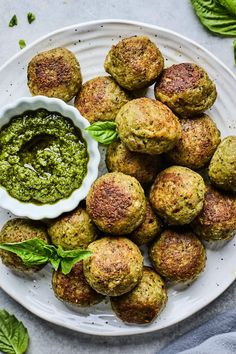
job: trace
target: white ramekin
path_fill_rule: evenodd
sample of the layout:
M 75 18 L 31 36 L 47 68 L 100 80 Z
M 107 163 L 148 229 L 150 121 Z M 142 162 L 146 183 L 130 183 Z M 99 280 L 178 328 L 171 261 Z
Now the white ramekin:
M 90 137 L 88 133 L 84 129 L 89 126 L 89 122 L 84 118 L 81 115 L 77 109 L 67 104 L 60 99 L 50 98 L 42 96 L 36 96 L 34 97 L 23 97 L 17 100 L 12 103 L 0 108 L 0 128 L 11 120 L 11 118 L 30 110 L 36 110 L 40 108 L 43 108 L 53 112 L 57 112 L 71 119 L 75 125 L 80 129 L 83 137 L 87 143 L 87 150 L 89 155 L 89 159 L 87 167 L 87 173 L 80 187 L 72 192 L 72 193 L 68 198 L 60 200 L 53 204 L 49 204 L 37 205 L 32 203 L 22 202 L 9 195 L 5 188 L 0 186 L 0 206 L 8 210 L 18 216 L 27 217 L 31 219 L 37 220 L 45 218 L 54 218 L 65 212 L 71 211 L 78 206 L 79 202 L 85 198 L 92 184 L 98 176 L 98 167 L 100 160 L 100 154 L 98 148 L 98 143 Z

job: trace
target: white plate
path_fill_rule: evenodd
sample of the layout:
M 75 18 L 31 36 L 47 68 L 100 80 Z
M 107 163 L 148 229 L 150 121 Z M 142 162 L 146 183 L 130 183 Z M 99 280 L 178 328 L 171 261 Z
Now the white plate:
M 0 105 L 4 105 L 19 97 L 29 96 L 26 80 L 27 65 L 31 58 L 38 52 L 59 46 L 63 46 L 73 51 L 80 60 L 84 81 L 104 73 L 103 66 L 105 55 L 112 45 L 124 37 L 135 35 L 147 35 L 159 46 L 166 59 L 166 66 L 171 64 L 189 61 L 202 65 L 216 83 L 218 92 L 218 98 L 210 113 L 224 136 L 236 133 L 235 120 L 235 101 L 236 79 L 223 63 L 197 44 L 173 32 L 155 26 L 139 23 L 115 20 L 109 20 L 86 23 L 65 28 L 44 37 L 20 52 L 4 65 L 0 70 Z M 206 269 L 199 279 L 184 291 L 177 291 L 172 288 L 168 290 L 169 300 L 166 308 L 153 324 L 146 326 L 132 326 L 121 323 L 113 314 L 108 304 L 102 304 L 76 313 L 66 307 L 54 297 L 51 288 L 51 270 L 49 266 L 35 276 L 33 280 L 22 279 L 14 275 L 0 264 L 0 286 L 13 298 L 33 313 L 46 320 L 77 331 L 99 335 L 128 335 L 149 332 L 167 327 L 188 317 L 208 304 L 222 293 L 236 279 L 235 241 L 231 240 L 225 247 L 218 251 L 208 250 L 208 259 Z M 0 227 L 4 224 L 12 215 L 2 209 L 0 213 Z M 152 95 L 151 89 L 148 95 Z

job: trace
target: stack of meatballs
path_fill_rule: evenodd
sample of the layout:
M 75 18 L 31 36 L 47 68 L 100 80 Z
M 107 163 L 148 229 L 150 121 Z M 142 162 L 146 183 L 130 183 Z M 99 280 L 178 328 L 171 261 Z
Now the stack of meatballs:
M 58 48 L 39 54 L 30 61 L 28 72 L 29 88 L 33 94 L 45 94 L 51 97 L 58 97 L 67 101 L 75 96 L 74 105 L 91 124 L 100 121 L 115 121 L 119 138 L 108 146 L 106 157 L 107 173 L 98 178 L 92 186 L 86 199 L 86 205 L 81 205 L 75 210 L 60 217 L 49 224 L 41 237 L 49 239 L 55 245 L 65 249 L 86 248 L 92 252 L 92 256 L 76 264 L 69 275 L 65 275 L 59 270 L 53 273 L 52 284 L 56 297 L 68 304 L 79 306 L 89 306 L 98 303 L 108 295 L 114 312 L 125 323 L 145 324 L 152 322 L 165 306 L 167 301 L 166 283 L 191 283 L 204 271 L 206 260 L 205 244 L 228 240 L 233 237 L 236 227 L 236 136 L 231 136 L 221 140 L 220 133 L 213 119 L 204 112 L 212 106 L 217 96 L 215 85 L 204 69 L 193 63 L 176 64 L 164 69 L 164 58 L 155 43 L 145 36 L 135 36 L 122 40 L 109 51 L 105 59 L 104 69 L 111 75 L 97 77 L 82 84 L 79 64 L 73 54 L 63 48 Z M 4 227 L 0 235 L 0 242 L 12 241 L 12 229 L 24 224 L 25 239 L 29 239 L 32 221 L 10 220 Z M 62 74 L 60 83 L 53 87 L 53 79 L 60 71 L 60 66 L 55 74 L 43 76 L 41 68 L 49 62 L 52 72 L 59 57 L 61 69 L 67 64 L 73 67 L 70 81 L 67 76 L 70 71 L 67 66 L 64 82 Z M 2 261 L 13 268 L 12 256 L 9 252 L 1 251 Z M 143 251 L 147 244 L 151 267 L 143 265 Z M 142 96 L 147 88 L 154 83 L 154 99 Z M 15 236 L 14 241 L 22 240 L 22 232 L 19 237 Z

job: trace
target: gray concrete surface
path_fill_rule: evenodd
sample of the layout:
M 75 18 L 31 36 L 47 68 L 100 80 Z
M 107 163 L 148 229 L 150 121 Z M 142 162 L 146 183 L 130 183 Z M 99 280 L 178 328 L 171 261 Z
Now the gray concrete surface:
M 178 32 L 191 38 L 204 46 L 217 56 L 231 69 L 236 73 L 233 61 L 233 54 L 232 39 L 220 38 L 208 33 L 199 23 L 192 10 L 189 0 L 122 0 L 118 1 L 112 0 L 105 0 L 101 1 L 95 0 L 42 0 L 38 1 L 34 0 L 10 0 L 0 0 L 0 12 L 1 16 L 0 27 L 0 66 L 14 54 L 19 51 L 18 40 L 23 38 L 28 44 L 46 33 L 65 26 L 91 20 L 110 18 L 116 18 L 141 21 L 161 26 Z M 76 333 L 53 325 L 34 316 L 0 290 L 0 308 L 4 308 L 13 313 L 26 324 L 29 330 L 31 340 L 28 354 L 52 354 L 99 353 L 127 354 L 140 353 L 144 354 L 157 353 L 164 346 L 179 336 L 206 321 L 216 314 L 236 306 L 236 282 L 220 297 L 207 307 L 188 319 L 168 329 L 153 333 L 144 335 L 125 337 L 98 337 Z M 36 14 L 36 20 L 30 27 L 27 22 L 26 15 L 29 10 Z M 8 27 L 9 20 L 13 14 L 17 14 L 19 25 L 13 28 Z

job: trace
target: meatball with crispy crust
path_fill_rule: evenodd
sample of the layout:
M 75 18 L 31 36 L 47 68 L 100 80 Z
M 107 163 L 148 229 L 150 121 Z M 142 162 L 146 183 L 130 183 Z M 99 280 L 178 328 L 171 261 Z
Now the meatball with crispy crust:
M 86 280 L 83 271 L 83 262 L 81 261 L 74 266 L 69 274 L 65 275 L 59 270 L 53 272 L 52 281 L 52 286 L 55 296 L 61 301 L 65 303 L 70 305 L 74 305 L 78 307 L 83 307 L 90 306 L 96 304 L 100 302 L 104 299 L 104 296 L 98 293 L 93 289 L 90 286 Z
M 194 233 L 188 230 L 182 229 L 167 229 L 161 234 L 160 238 L 151 245 L 149 252 L 150 259 L 154 269 L 166 279 L 176 283 L 181 282 L 189 282 L 196 279 L 204 269 L 206 261 L 206 252 L 203 245 Z
M 28 69 L 27 73 L 28 79 L 28 86 L 32 95 L 42 95 L 50 97 L 59 98 L 67 102 L 71 100 L 76 95 L 82 84 L 82 78 L 80 70 L 80 66 L 74 54 L 66 48 L 59 48 L 61 47 L 45 51 L 40 53 L 33 57 L 28 65 Z
M 166 304 L 167 300 L 167 293 L 165 284 L 161 277 L 151 268 L 145 266 L 143 270 L 143 274 L 141 280 L 137 286 L 130 292 L 126 294 L 119 296 L 110 298 L 112 308 L 118 317 L 123 321 L 128 323 L 145 324 L 152 322 L 160 313 L 164 308 Z
M 158 101 L 143 97 L 141 98 L 135 99 L 125 104 L 120 110 L 116 118 L 117 128 L 118 133 L 121 140 L 127 147 L 129 150 L 153 155 L 162 153 L 172 149 L 180 138 L 181 136 L 181 127 L 178 119 L 167 106 Z
M 108 147 L 106 155 L 106 163 L 107 167 L 110 172 L 121 172 L 125 174 L 130 175 L 134 177 L 143 185 L 149 184 L 153 182 L 157 174 L 157 172 L 161 170 L 162 164 L 162 160 L 160 155 L 153 156 L 147 154 L 144 156 L 143 154 L 131 151 L 119 140 L 112 142 Z
M 98 121 L 114 121 L 117 114 L 120 108 L 131 99 L 127 93 L 116 83 L 114 79 L 108 76 L 101 76 L 90 80 L 83 84 L 81 89 L 78 93 L 75 99 L 74 105 L 87 120 L 91 123 Z
M 162 71 L 164 66 L 164 59 L 160 51 L 154 43 L 146 36 L 134 36 L 122 40 L 116 45 L 112 47 L 106 57 L 104 65 L 106 71 L 117 81 L 119 85 L 128 90 L 136 90 L 150 86 L 155 81 Z
M 146 211 L 144 220 L 133 232 L 126 236 L 128 237 L 135 243 L 140 246 L 144 244 L 148 243 L 158 236 L 161 231 L 162 225 L 161 221 L 156 215 L 147 198 L 146 199 Z
M 48 233 L 54 245 L 63 247 L 64 249 L 68 249 L 85 248 L 92 242 L 96 239 L 98 235 L 98 231 L 96 227 L 90 218 L 86 210 L 82 207 L 78 207 L 78 208 L 69 213 L 65 213 L 56 219 L 49 225 L 48 229 Z
M 209 166 L 209 177 L 212 183 L 217 187 L 226 191 L 232 192 L 236 192 L 236 136 L 229 136 L 224 139 L 218 147 L 214 155 L 213 156 Z
M 120 237 L 105 237 L 91 243 L 88 247 L 88 250 L 92 252 L 92 256 L 84 260 L 83 263 L 84 274 L 91 287 L 101 294 L 111 296 L 119 296 L 133 289 L 138 283 L 142 277 L 143 265 L 143 257 L 138 247 L 133 242 L 126 238 Z
M 211 186 L 207 186 L 207 190 L 206 194 L 203 208 L 199 215 L 194 220 L 191 225 L 195 233 L 199 236 L 208 241 L 223 240 L 230 239 L 236 231 L 236 195 L 231 195 L 227 193 L 223 192 L 217 190 Z
M 48 237 L 46 227 L 42 222 L 27 219 L 16 218 L 7 221 L 4 225 L 0 233 L 0 243 L 11 243 L 27 241 L 36 238 L 40 239 L 47 243 L 48 243 Z M 4 265 L 10 268 L 18 273 L 32 273 L 41 270 L 46 263 L 44 265 L 36 266 L 28 266 L 24 264 L 20 257 L 13 253 L 9 251 L 4 250 L 0 249 L 0 256 Z
M 197 173 L 185 167 L 177 166 L 173 166 L 166 169 L 159 174 L 151 188 L 150 195 L 150 201 L 158 215 L 164 219 L 169 225 L 181 225 L 190 223 L 197 215 L 201 210 L 203 206 L 205 191 L 205 185 L 202 177 Z
M 88 212 L 91 218 L 100 230 L 111 234 L 120 235 L 129 233 L 139 226 L 144 219 L 146 208 L 146 204 L 144 192 L 138 181 L 132 177 L 121 173 L 116 172 L 103 175 L 94 182 L 87 196 L 86 203 Z
M 192 169 L 197 170 L 204 167 L 210 160 L 220 142 L 220 132 L 217 127 L 213 120 L 207 115 L 203 113 L 203 115 L 190 119 L 181 119 L 180 122 L 182 129 L 182 134 L 180 139 L 172 150 L 167 153 L 169 157 L 175 164 L 185 166 Z
M 217 94 L 215 85 L 204 69 L 197 65 L 192 63 L 183 63 L 179 64 L 175 64 L 164 70 L 162 75 L 158 81 L 157 81 L 154 89 L 156 98 L 165 104 L 174 112 L 182 117 L 189 117 L 199 115 L 211 107 L 215 101 Z

